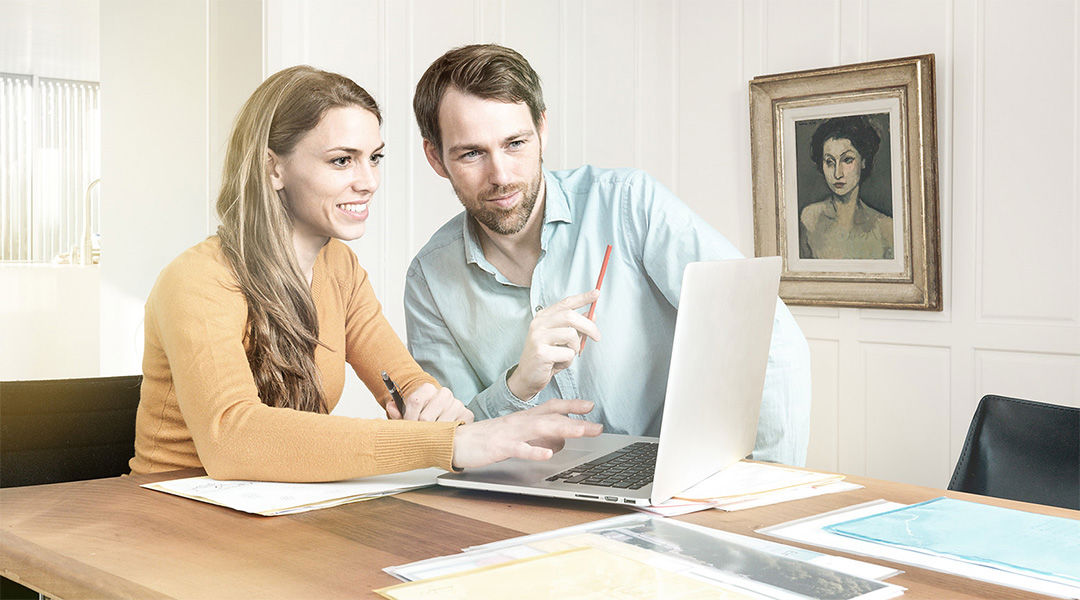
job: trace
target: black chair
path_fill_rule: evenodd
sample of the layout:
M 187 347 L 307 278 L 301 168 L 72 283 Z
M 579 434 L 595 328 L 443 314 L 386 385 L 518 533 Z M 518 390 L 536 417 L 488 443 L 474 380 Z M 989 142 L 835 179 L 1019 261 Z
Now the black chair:
M 141 375 L 128 376 L 54 380 L 0 381 L 0 487 L 12 487 L 118 476 L 129 472 L 128 461 L 134 454 L 135 415 L 140 396 Z M 0 598 L 39 598 L 37 592 L 0 577 Z
M 128 461 L 133 455 L 135 416 L 140 394 L 141 375 L 75 379 L 0 382 L 0 488 L 110 477 L 129 472 Z
M 987 394 L 982 398 L 972 420 L 963 448 L 948 489 L 958 491 L 1080 510 L 1080 408 L 1061 406 Z

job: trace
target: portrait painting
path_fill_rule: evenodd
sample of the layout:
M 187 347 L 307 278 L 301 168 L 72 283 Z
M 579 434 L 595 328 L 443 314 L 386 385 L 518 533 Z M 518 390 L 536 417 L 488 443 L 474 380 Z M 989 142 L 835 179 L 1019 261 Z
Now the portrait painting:
M 782 256 L 784 265 L 780 290 L 785 302 L 797 304 L 940 310 L 940 259 L 936 177 L 936 138 L 933 113 L 933 55 L 903 59 L 760 77 L 751 81 L 751 137 L 754 184 L 755 251 L 758 256 Z

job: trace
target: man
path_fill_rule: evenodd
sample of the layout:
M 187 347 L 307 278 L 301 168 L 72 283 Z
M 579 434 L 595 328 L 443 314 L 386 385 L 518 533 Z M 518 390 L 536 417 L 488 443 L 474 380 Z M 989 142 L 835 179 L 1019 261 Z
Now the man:
M 478 420 L 525 409 L 555 397 L 592 399 L 596 407 L 586 418 L 603 424 L 607 432 L 658 436 L 683 270 L 688 262 L 742 257 L 738 250 L 654 179 L 639 170 L 583 168 L 552 173 L 541 167 L 547 141 L 546 114 L 538 75 L 518 52 L 496 45 L 472 45 L 449 51 L 430 66 L 416 87 L 414 106 L 428 162 L 439 175 L 449 180 L 465 210 L 438 230 L 414 259 L 408 272 L 405 297 L 409 349 L 422 366 L 469 405 Z M 805 339 L 785 305 L 778 301 L 754 458 L 798 465 L 805 464 L 810 402 L 809 354 Z M 613 247 L 600 295 L 593 289 L 607 244 Z M 581 309 L 599 298 L 594 323 L 581 314 Z M 591 340 L 579 354 L 584 336 Z

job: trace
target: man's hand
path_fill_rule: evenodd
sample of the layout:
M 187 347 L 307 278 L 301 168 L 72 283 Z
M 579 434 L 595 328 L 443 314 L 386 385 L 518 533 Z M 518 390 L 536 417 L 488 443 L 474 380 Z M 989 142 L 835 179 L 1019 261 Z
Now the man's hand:
M 586 293 L 570 296 L 536 314 L 530 324 L 526 342 L 517 366 L 506 382 L 510 390 L 519 400 L 527 401 L 547 386 L 554 374 L 568 367 L 577 355 L 583 334 L 596 341 L 600 341 L 600 332 L 595 323 L 576 310 L 597 300 L 599 290 L 592 290 Z
M 385 409 L 389 419 L 400 419 L 420 421 L 464 421 L 471 424 L 474 420 L 474 415 L 460 400 L 456 399 L 448 388 L 443 387 L 437 388 L 429 383 L 424 383 L 414 392 L 404 399 L 405 409 L 405 414 L 401 415 L 393 401 L 387 402 Z
M 500 417 L 464 425 L 457 428 L 454 438 L 453 463 L 454 468 L 479 467 L 509 458 L 518 458 L 532 460 L 546 460 L 563 447 L 566 438 L 593 437 L 602 433 L 602 425 L 568 417 L 567 414 L 585 414 L 592 410 L 594 403 L 582 400 L 554 399 L 538 406 Z

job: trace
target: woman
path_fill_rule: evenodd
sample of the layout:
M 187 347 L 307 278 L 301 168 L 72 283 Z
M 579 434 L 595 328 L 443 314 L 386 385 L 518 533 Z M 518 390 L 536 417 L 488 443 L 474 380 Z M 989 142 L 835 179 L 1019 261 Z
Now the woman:
M 821 169 L 830 193 L 823 199 L 806 206 L 800 213 L 800 257 L 819 259 L 893 259 L 893 219 L 865 204 L 859 196 L 860 184 L 870 173 L 874 157 L 881 139 L 864 116 L 848 116 L 828 119 L 818 127 L 811 139 L 811 158 Z
M 369 94 L 346 77 L 299 65 L 279 72 L 262 83 L 240 110 L 227 152 L 217 210 L 221 223 L 218 233 L 186 251 L 162 271 L 146 303 L 143 378 L 132 472 L 155 472 L 202 466 L 213 478 L 285 481 L 327 481 L 432 466 L 448 469 L 478 466 L 511 457 L 546 459 L 568 437 L 599 434 L 599 428 L 565 414 L 589 412 L 592 403 L 565 399 L 502 418 L 472 424 L 473 414 L 415 363 L 383 316 L 367 276 L 344 241 L 364 234 L 372 196 L 378 186 L 382 146 L 379 109 Z M 386 408 L 391 420 L 365 420 L 329 415 L 341 395 L 347 362 Z M 397 411 L 379 376 L 385 369 L 405 395 L 405 416 Z

